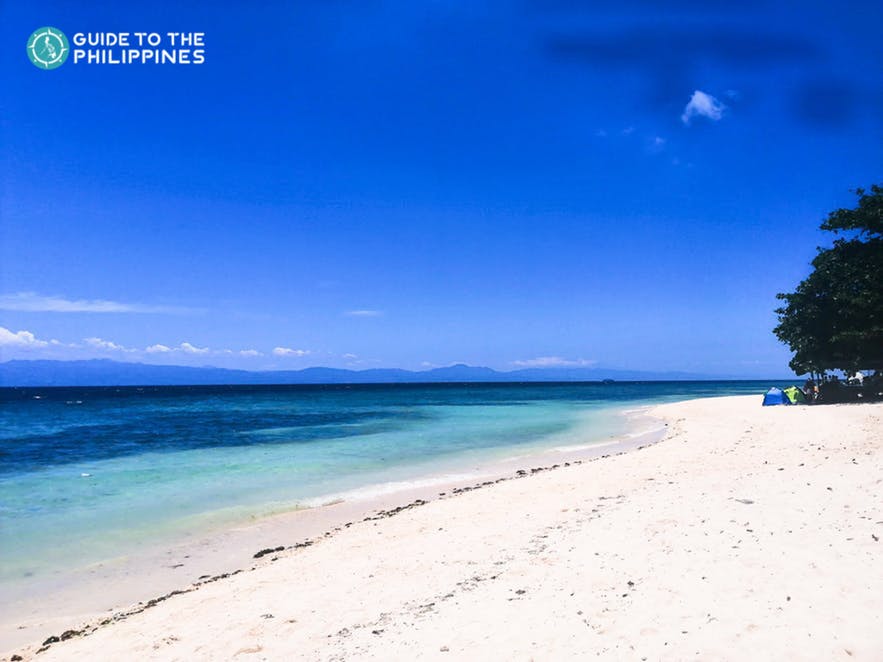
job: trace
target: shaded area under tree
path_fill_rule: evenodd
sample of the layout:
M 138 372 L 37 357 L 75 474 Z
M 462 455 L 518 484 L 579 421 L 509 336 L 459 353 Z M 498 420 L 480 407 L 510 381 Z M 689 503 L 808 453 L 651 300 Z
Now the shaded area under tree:
M 839 209 L 830 213 L 821 228 L 839 236 L 830 248 L 820 248 L 812 263 L 813 271 L 790 293 L 776 295 L 785 304 L 776 310 L 780 320 L 773 333 L 794 352 L 789 365 L 798 374 L 809 374 L 815 379 L 824 379 L 829 372 L 839 370 L 849 375 L 861 371 L 874 371 L 863 388 L 873 396 L 878 395 L 883 364 L 883 187 L 873 184 L 868 191 L 857 188 L 858 205 L 851 209 Z

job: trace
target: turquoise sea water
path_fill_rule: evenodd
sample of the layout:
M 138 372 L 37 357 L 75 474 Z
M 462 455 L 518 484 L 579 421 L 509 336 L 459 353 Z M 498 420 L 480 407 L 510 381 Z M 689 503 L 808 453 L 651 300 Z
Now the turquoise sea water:
M 629 421 L 622 411 L 654 403 L 715 395 L 762 393 L 771 382 L 656 382 L 600 384 L 479 384 L 0 389 L 0 581 L 37 576 L 65 567 L 125 555 L 146 542 L 163 541 L 291 508 L 318 504 L 350 491 L 378 489 L 441 474 L 454 475 L 479 463 L 549 448 L 603 442 L 627 432 Z

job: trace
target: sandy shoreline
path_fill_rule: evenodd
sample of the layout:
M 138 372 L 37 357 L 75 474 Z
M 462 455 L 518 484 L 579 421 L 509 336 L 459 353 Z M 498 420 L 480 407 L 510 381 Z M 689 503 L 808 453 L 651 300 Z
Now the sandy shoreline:
M 374 485 L 318 500 L 314 505 L 255 518 L 173 542 L 152 546 L 130 556 L 109 559 L 49 577 L 6 585 L 0 607 L 0 651 L 35 643 L 85 623 L 99 622 L 112 615 L 138 610 L 138 605 L 218 576 L 252 568 L 254 553 L 269 548 L 288 547 L 318 540 L 356 522 L 412 503 L 453 496 L 488 482 L 517 477 L 519 471 L 560 466 L 627 451 L 662 440 L 665 428 L 663 421 L 647 415 L 648 405 L 621 411 L 630 421 L 630 431 L 611 439 L 523 453 L 495 460 L 461 464 L 456 472 L 425 476 L 400 484 Z
M 736 396 L 662 405 L 652 411 L 669 424 L 665 440 L 640 451 L 529 474 L 523 479 L 504 481 L 400 511 L 396 516 L 357 522 L 310 545 L 270 554 L 255 562 L 256 569 L 201 586 L 88 634 L 50 645 L 38 659 L 211 659 L 237 657 L 260 659 L 545 659 L 593 656 L 630 659 L 880 659 L 883 655 L 883 458 L 883 405 L 761 408 L 757 396 Z M 17 632 L 33 645 L 15 652 L 27 659 L 41 646 L 35 638 L 83 627 L 60 619 Z M 400 494 L 396 501 L 411 503 L 413 495 Z

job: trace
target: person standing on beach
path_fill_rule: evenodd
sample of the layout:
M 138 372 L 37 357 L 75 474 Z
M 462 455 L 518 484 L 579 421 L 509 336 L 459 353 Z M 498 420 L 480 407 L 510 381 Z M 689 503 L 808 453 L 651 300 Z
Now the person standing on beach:
M 814 402 L 817 394 L 815 381 L 811 377 L 806 380 L 803 390 L 808 403 Z

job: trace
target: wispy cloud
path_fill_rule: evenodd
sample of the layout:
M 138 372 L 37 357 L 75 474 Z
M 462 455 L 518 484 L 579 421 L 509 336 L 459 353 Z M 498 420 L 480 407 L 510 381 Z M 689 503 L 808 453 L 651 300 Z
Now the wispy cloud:
M 311 354 L 309 350 L 296 349 L 284 347 L 275 347 L 272 353 L 276 356 L 283 356 L 288 357 L 292 356 L 297 357 L 302 357 Z
M 681 117 L 682 122 L 686 125 L 690 124 L 693 118 L 698 116 L 705 117 L 713 121 L 719 121 L 723 116 L 726 106 L 715 97 L 700 90 L 695 90 L 690 99 L 685 107 Z
M 99 299 L 70 299 L 58 295 L 46 296 L 31 292 L 20 292 L 0 295 L 0 310 L 28 312 L 87 313 L 128 313 L 151 314 L 184 314 L 202 312 L 202 310 L 184 307 L 128 303 Z
M 186 353 L 191 354 L 208 354 L 211 350 L 206 347 L 202 348 L 195 346 L 188 342 L 182 342 L 179 346 L 180 350 Z
M 172 348 L 162 344 L 156 344 L 148 346 L 144 351 L 151 354 L 158 353 L 166 353 L 174 351 Z
M 353 317 L 379 317 L 383 315 L 383 312 L 378 310 L 364 309 L 355 310 L 347 311 L 345 315 Z
M 36 338 L 34 334 L 29 331 L 25 330 L 14 332 L 4 327 L 0 327 L 0 346 L 4 346 L 24 348 L 39 348 L 49 346 L 49 342 Z
M 634 125 L 630 125 L 617 132 L 611 133 L 604 129 L 598 130 L 595 135 L 606 140 L 609 140 L 611 145 L 617 144 L 627 146 L 627 149 L 632 150 L 639 144 L 643 146 L 643 153 L 651 155 L 657 155 L 665 151 L 669 148 L 669 141 L 667 138 L 654 133 L 649 133 L 643 130 L 637 135 L 638 130 Z
M 665 149 L 667 141 L 666 139 L 662 137 L 657 135 L 649 139 L 647 143 L 647 150 L 653 154 L 657 154 L 661 152 Z
M 106 351 L 129 352 L 133 352 L 137 350 L 123 346 L 111 341 L 96 337 L 92 337 L 83 339 L 83 343 L 90 348 Z
M 594 360 L 577 359 L 571 360 L 556 356 L 546 356 L 530 359 L 513 361 L 512 364 L 521 367 L 587 367 L 598 363 Z
M 109 354 L 127 355 L 129 361 L 134 357 L 144 358 L 160 355 L 167 357 L 204 356 L 226 357 L 234 355 L 245 358 L 262 357 L 265 353 L 253 348 L 237 350 L 202 347 L 185 341 L 175 345 L 168 345 L 160 343 L 150 344 L 142 349 L 125 346 L 116 342 L 95 336 L 85 338 L 78 342 L 61 342 L 55 339 L 47 340 L 39 339 L 32 332 L 25 330 L 15 332 L 0 326 L 0 347 L 7 347 L 10 352 L 25 350 L 46 349 L 49 355 L 55 357 L 59 356 L 58 351 L 62 351 L 64 355 L 81 358 L 85 356 L 105 356 Z M 311 352 L 304 350 L 297 350 L 279 347 L 273 353 L 279 356 L 305 356 Z

